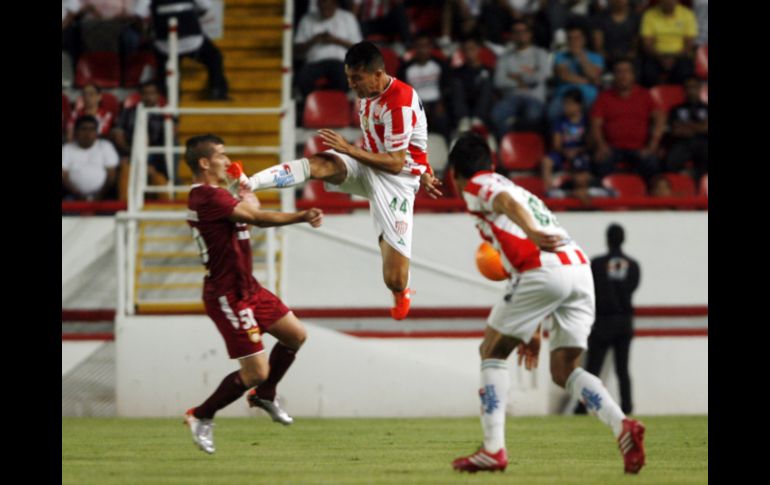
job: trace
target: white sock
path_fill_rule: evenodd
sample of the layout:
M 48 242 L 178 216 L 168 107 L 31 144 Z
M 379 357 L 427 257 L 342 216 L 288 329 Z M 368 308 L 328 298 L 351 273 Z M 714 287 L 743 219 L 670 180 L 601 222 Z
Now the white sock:
M 252 191 L 271 188 L 281 188 L 299 185 L 306 181 L 310 176 L 310 166 L 308 158 L 303 158 L 285 163 L 278 164 L 252 175 L 249 179 Z
M 507 398 L 510 382 L 508 367 L 506 360 L 498 359 L 484 359 L 481 365 L 481 388 L 479 392 L 481 400 L 481 420 L 484 436 L 484 447 L 487 452 L 494 453 L 505 447 L 505 417 Z
M 590 413 L 597 416 L 602 422 L 610 426 L 616 438 L 619 436 L 622 430 L 622 422 L 625 416 L 619 406 L 612 398 L 599 378 L 593 375 L 578 366 L 570 375 L 567 380 L 565 387 L 572 397 L 579 399 Z

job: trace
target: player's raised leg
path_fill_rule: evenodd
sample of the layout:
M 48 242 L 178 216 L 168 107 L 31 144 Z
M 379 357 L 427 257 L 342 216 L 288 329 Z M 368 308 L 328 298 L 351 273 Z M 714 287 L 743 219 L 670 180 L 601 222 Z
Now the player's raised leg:
M 341 184 L 346 179 L 347 169 L 343 161 L 338 157 L 330 153 L 322 152 L 309 156 L 275 165 L 259 172 L 247 178 L 252 191 L 274 188 L 282 188 L 300 185 L 311 179 L 319 179 L 334 184 Z
M 551 371 L 553 382 L 568 391 L 572 397 L 579 399 L 585 406 L 589 413 L 594 415 L 611 428 L 617 441 L 624 460 L 624 468 L 626 473 L 638 473 L 645 463 L 645 454 L 643 442 L 645 429 L 642 423 L 633 419 L 628 419 L 611 396 L 599 378 L 579 367 L 578 362 L 584 349 L 575 347 L 563 347 L 554 349 L 551 353 Z
M 269 371 L 269 365 L 264 353 L 260 353 L 239 358 L 240 369 L 226 376 L 211 396 L 200 405 L 190 409 L 185 414 L 185 422 L 189 427 L 193 436 L 193 440 L 200 449 L 210 454 L 215 452 L 213 437 L 213 419 L 217 411 L 229 405 L 243 395 L 246 390 L 259 384 L 267 378 Z
M 293 419 L 280 406 L 276 397 L 276 387 L 294 361 L 297 352 L 306 340 L 306 331 L 300 320 L 291 311 L 271 325 L 266 331 L 278 339 L 270 354 L 269 363 L 270 370 L 266 379 L 255 389 L 249 392 L 247 397 L 250 407 L 260 407 L 267 412 L 274 421 L 286 425 L 293 424 Z
M 454 470 L 471 472 L 484 471 L 504 471 L 508 463 L 505 445 L 505 412 L 510 380 L 506 359 L 521 341 L 514 337 L 504 335 L 488 325 L 485 330 L 485 335 L 480 347 L 481 363 L 481 387 L 479 391 L 481 402 L 481 421 L 484 437 L 483 446 L 474 453 L 470 455 L 457 458 L 452 464 Z

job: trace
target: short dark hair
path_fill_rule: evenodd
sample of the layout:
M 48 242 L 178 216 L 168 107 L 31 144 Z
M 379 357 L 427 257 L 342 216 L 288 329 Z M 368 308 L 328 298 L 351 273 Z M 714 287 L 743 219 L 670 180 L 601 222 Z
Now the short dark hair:
M 634 71 L 635 73 L 635 64 L 633 60 L 629 57 L 621 57 L 617 59 L 612 63 L 612 71 L 614 71 L 615 67 L 623 63 L 628 63 L 631 67 L 633 72 Z
M 570 89 L 563 95 L 563 99 L 569 99 L 577 103 L 582 105 L 583 101 L 583 96 L 581 91 L 577 89 Z
M 607 243 L 609 247 L 615 249 L 619 249 L 623 243 L 625 238 L 624 231 L 623 227 L 616 223 L 612 223 L 607 230 Z
M 448 158 L 448 164 L 453 167 L 456 173 L 467 179 L 471 178 L 478 172 L 484 170 L 492 170 L 492 165 L 491 152 L 486 140 L 476 133 L 472 132 L 467 132 L 460 136 L 450 151 Z
M 77 131 L 82 125 L 88 123 L 92 123 L 98 130 L 99 123 L 96 117 L 92 115 L 82 115 L 77 118 L 75 122 L 74 129 Z
M 529 32 L 532 32 L 532 27 L 525 20 L 521 19 L 516 19 L 511 23 L 510 30 L 513 31 L 517 25 L 522 25 L 526 27 Z
M 354 69 L 362 68 L 368 72 L 373 72 L 379 69 L 385 69 L 384 59 L 380 50 L 372 42 L 366 41 L 362 41 L 350 47 L 347 52 L 344 61 L 345 66 Z
M 193 137 L 187 140 L 186 145 L 185 160 L 195 176 L 199 175 L 200 171 L 199 158 L 209 158 L 213 152 L 213 145 L 224 144 L 224 140 L 216 135 L 211 134 L 207 134 Z
M 144 88 L 149 87 L 153 87 L 159 91 L 161 90 L 159 84 L 154 80 L 145 80 L 139 84 L 139 91 L 141 92 Z
M 102 91 L 102 89 L 96 84 L 92 82 L 90 82 L 83 85 L 82 89 L 80 90 L 84 92 L 87 87 L 92 87 L 98 92 L 96 93 L 101 93 Z

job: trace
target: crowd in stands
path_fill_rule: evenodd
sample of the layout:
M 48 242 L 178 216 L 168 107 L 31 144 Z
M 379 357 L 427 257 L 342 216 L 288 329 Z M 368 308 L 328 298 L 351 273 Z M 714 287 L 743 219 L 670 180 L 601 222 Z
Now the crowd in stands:
M 210 0 L 175 0 L 173 10 L 162 8 L 170 2 L 162 0 L 62 0 L 62 198 L 68 200 L 126 199 L 128 171 L 137 104 L 141 103 L 147 107 L 163 106 L 165 102 L 165 67 L 168 51 L 168 17 L 172 11 L 178 20 L 178 44 L 180 57 L 190 57 L 206 67 L 209 81 L 208 98 L 216 101 L 229 99 L 221 52 L 202 31 L 199 18 L 212 5 Z M 148 157 L 148 183 L 164 184 L 168 181 L 169 173 L 164 155 L 152 154 Z M 148 144 L 152 147 L 164 146 L 164 114 L 150 114 L 148 121 Z M 121 103 L 110 90 L 130 90 Z M 64 90 L 74 86 L 81 92 L 73 100 Z M 171 169 L 175 174 L 179 156 L 174 156 Z
M 320 93 L 332 90 L 343 91 L 354 106 L 349 126 L 357 126 L 354 94 L 346 87 L 343 62 L 346 46 L 364 39 L 375 42 L 383 52 L 387 72 L 413 86 L 423 102 L 431 132 L 441 136 L 447 147 L 464 131 L 475 130 L 487 138 L 497 158 L 496 170 L 528 184 L 537 194 L 552 197 L 575 197 L 587 202 L 593 197 L 620 195 L 623 177 L 609 177 L 627 172 L 641 181 L 642 196 L 696 195 L 696 185 L 707 186 L 708 156 L 707 56 L 708 52 L 708 0 L 306 0 L 295 2 L 295 66 L 297 70 L 295 96 L 301 114 L 307 99 L 313 97 L 312 110 L 317 110 Z M 686 190 L 680 192 L 678 181 L 684 175 Z
M 314 122 L 330 128 L 332 120 L 343 119 L 341 126 L 358 127 L 355 95 L 348 89 L 343 62 L 348 47 L 364 39 L 377 43 L 383 52 L 388 73 L 414 86 L 424 104 L 431 133 L 428 155 L 441 176 L 445 154 L 460 133 L 473 129 L 488 138 L 498 169 L 540 196 L 590 198 L 623 194 L 608 177 L 629 172 L 641 178 L 643 195 L 683 194 L 679 176 L 693 179 L 685 186 L 707 188 L 708 156 L 708 0 L 299 0 L 294 2 L 294 98 L 298 104 L 298 125 L 311 128 Z M 62 0 L 62 198 L 75 199 L 124 198 L 137 103 L 151 107 L 165 104 L 164 67 L 168 54 L 163 0 Z M 178 0 L 190 6 L 179 18 L 180 54 L 202 63 L 208 71 L 210 100 L 230 99 L 220 51 L 202 31 L 197 17 L 211 5 L 210 0 Z M 148 167 L 149 183 L 165 183 L 169 177 L 164 155 L 152 155 Z M 163 115 L 149 116 L 149 146 L 164 145 Z M 342 96 L 350 108 L 340 109 L 340 97 L 334 97 L 334 113 L 323 112 L 323 98 L 332 94 Z M 120 102 L 109 90 L 137 90 Z M 78 87 L 80 94 L 70 98 L 63 88 Z

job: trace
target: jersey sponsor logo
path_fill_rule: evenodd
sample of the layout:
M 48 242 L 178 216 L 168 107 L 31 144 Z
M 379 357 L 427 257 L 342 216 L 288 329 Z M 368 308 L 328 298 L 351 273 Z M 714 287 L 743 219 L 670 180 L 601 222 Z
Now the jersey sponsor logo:
M 629 266 L 629 262 L 625 259 L 620 257 L 614 257 L 609 260 L 607 264 L 607 268 L 608 276 L 610 280 L 618 281 L 622 281 L 626 279 L 627 274 Z
M 400 238 L 398 242 L 397 243 L 403 246 L 405 246 L 406 245 L 404 240 L 402 239 L 404 238 Z
M 395 224 L 395 228 L 396 232 L 400 235 L 404 235 L 407 231 L 408 227 L 408 223 L 403 221 L 396 221 Z
M 498 408 L 499 404 L 499 400 L 496 394 L 495 387 L 492 385 L 487 385 L 479 390 L 479 395 L 481 400 L 483 412 L 486 414 L 491 414 L 494 410 Z

